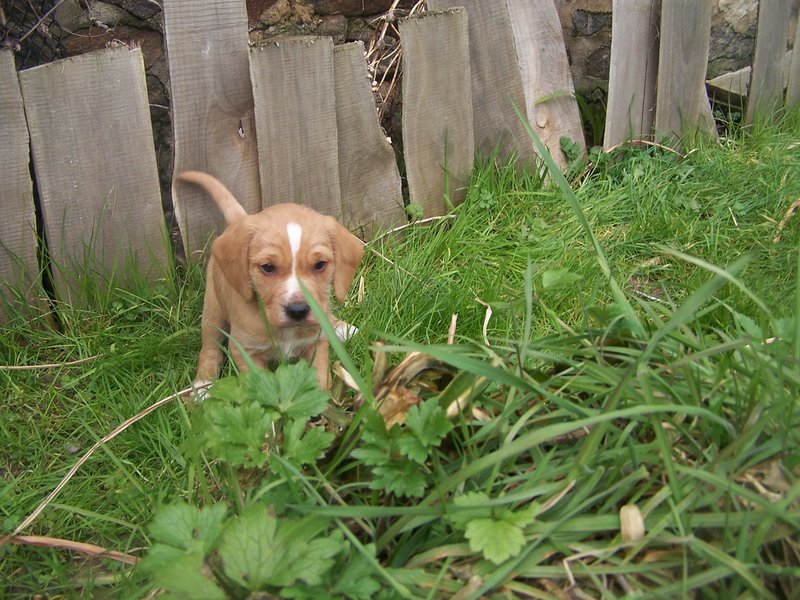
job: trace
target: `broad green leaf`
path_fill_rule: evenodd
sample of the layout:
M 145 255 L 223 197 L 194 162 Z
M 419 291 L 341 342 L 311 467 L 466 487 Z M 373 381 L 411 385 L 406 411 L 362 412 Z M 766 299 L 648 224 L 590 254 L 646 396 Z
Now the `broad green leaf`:
M 402 455 L 418 464 L 424 464 L 428 458 L 429 453 L 425 444 L 419 440 L 419 438 L 410 434 L 402 436 L 398 441 L 398 448 Z
M 213 549 L 222 531 L 227 509 L 224 504 L 215 504 L 201 509 L 183 502 L 178 502 L 160 507 L 156 512 L 148 529 L 153 538 L 159 542 L 204 557 Z
M 469 522 L 477 519 L 491 517 L 492 513 L 492 508 L 488 506 L 489 500 L 489 496 L 482 492 L 469 492 L 454 497 L 453 502 L 456 508 L 451 510 L 448 517 L 455 526 L 461 529 L 465 529 Z
M 381 588 L 381 583 L 373 577 L 373 568 L 362 554 L 354 551 L 349 557 L 343 569 L 339 569 L 332 591 L 334 595 L 356 600 L 370 600 Z M 364 547 L 371 555 L 375 556 L 375 544 L 369 544 Z
M 547 270 L 542 273 L 542 285 L 544 289 L 551 289 L 557 287 L 571 285 L 582 279 L 580 274 L 573 273 L 566 269 L 561 269 L 557 270 Z
M 301 361 L 294 364 L 280 365 L 275 372 L 259 371 L 247 371 L 244 385 L 249 397 L 267 407 L 275 409 L 284 416 L 306 420 L 320 414 L 327 405 L 330 396 L 319 387 L 315 370 L 307 362 Z
M 256 402 L 249 402 L 239 405 L 229 405 L 222 401 L 210 400 L 203 404 L 204 415 L 207 425 L 207 446 L 221 459 L 234 466 L 240 466 L 248 468 L 261 467 L 264 463 L 267 457 L 262 451 L 264 440 L 271 427 L 273 421 L 269 414 Z
M 525 543 L 525 539 L 521 528 L 504 520 L 497 520 L 489 518 L 481 518 L 469 522 L 464 533 L 469 542 L 471 550 L 475 552 L 481 552 L 485 558 L 496 564 L 500 564 L 509 558 L 517 555 Z
M 438 446 L 443 438 L 452 430 L 453 425 L 447 418 L 444 409 L 440 407 L 435 399 L 429 399 L 416 406 L 412 406 L 408 411 L 405 422 L 407 426 L 425 447 Z
M 393 461 L 383 465 L 374 467 L 373 472 L 374 478 L 370 485 L 371 489 L 381 489 L 399 496 L 419 497 L 425 493 L 425 478 L 419 471 L 419 466 L 415 463 L 408 461 Z
M 153 572 L 153 582 L 155 586 L 170 593 L 172 597 L 190 600 L 224 600 L 228 597 L 213 579 L 210 571 L 205 565 L 201 556 L 193 554 L 184 554 L 181 558 Z
M 298 467 L 314 462 L 323 456 L 325 451 L 332 443 L 335 435 L 319 427 L 312 427 L 306 431 L 306 422 L 302 420 L 293 420 L 284 430 L 284 438 L 283 447 L 285 459 Z
M 270 586 L 278 587 L 289 586 L 301 580 L 309 585 L 318 585 L 335 562 L 334 556 L 342 550 L 341 535 L 326 535 L 326 521 L 312 516 L 299 519 L 278 519 L 262 506 L 255 505 L 247 509 L 237 518 L 233 520 L 223 536 L 219 551 L 226 575 L 240 585 L 251 591 L 263 590 Z

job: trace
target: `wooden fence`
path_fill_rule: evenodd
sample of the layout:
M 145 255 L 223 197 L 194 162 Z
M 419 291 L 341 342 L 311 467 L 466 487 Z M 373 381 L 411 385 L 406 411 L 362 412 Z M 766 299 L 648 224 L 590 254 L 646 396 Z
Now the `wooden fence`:
M 301 37 L 249 47 L 245 3 L 241 0 L 163 1 L 164 25 L 170 72 L 175 171 L 204 170 L 223 180 L 250 213 L 279 201 L 297 201 L 338 217 L 363 237 L 405 219 L 403 191 L 395 153 L 379 126 L 362 44 L 333 45 L 329 38 Z M 3 302 L 40 302 L 42 255 L 49 260 L 56 300 L 83 305 L 85 289 L 135 275 L 152 279 L 168 274 L 169 246 L 162 207 L 140 49 L 120 46 L 17 72 L 11 51 L 0 51 L 0 290 L 0 321 Z M 559 20 L 554 3 L 523 0 L 429 0 L 431 11 L 400 22 L 403 57 L 403 158 L 410 202 L 422 205 L 426 217 L 446 211 L 445 194 L 453 205 L 462 200 L 475 153 L 532 162 L 536 154 L 517 113 L 521 110 L 562 167 L 567 163 L 559 145 L 565 136 L 586 149 Z M 679 144 L 683 132 L 699 129 L 715 133 L 704 81 L 710 31 L 711 0 L 613 0 L 613 36 L 605 148 L 636 138 Z M 780 67 L 787 45 L 789 0 L 762 2 L 746 120 L 785 101 L 793 105 L 800 100 L 800 62 L 797 51 Z M 222 225 L 221 215 L 201 189 L 175 181 L 171 197 L 187 256 L 196 256 Z M 36 219 L 33 172 L 41 215 Z

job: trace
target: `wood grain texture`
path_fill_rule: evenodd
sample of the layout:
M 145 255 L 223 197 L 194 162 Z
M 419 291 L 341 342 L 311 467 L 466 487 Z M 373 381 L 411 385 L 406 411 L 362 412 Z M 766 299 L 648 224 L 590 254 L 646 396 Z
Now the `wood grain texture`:
M 0 50 L 0 179 L 2 186 L 0 197 L 0 207 L 3 217 L 0 221 L 0 323 L 4 322 L 4 305 L 13 301 L 9 288 L 17 290 L 23 294 L 22 301 L 35 302 L 38 297 L 38 277 L 36 220 L 29 161 L 29 139 L 22 98 L 13 56 L 11 50 Z
M 704 124 L 700 122 L 701 105 L 708 59 L 712 10 L 712 0 L 662 0 L 661 28 L 655 124 L 656 139 L 665 143 L 679 145 L 682 134 L 695 131 Z
M 337 218 L 342 216 L 338 166 L 337 128 L 333 71 L 333 44 L 331 38 L 303 36 L 272 41 L 250 49 L 250 67 L 255 108 L 262 196 L 264 206 L 285 202 L 296 202 Z
M 651 139 L 655 116 L 659 47 L 658 38 L 659 16 L 659 0 L 614 0 L 612 12 L 612 40 L 610 64 L 608 103 L 603 147 L 607 150 L 627 140 Z
M 585 142 L 581 118 L 574 92 L 574 87 L 566 50 L 561 22 L 554 2 L 532 2 L 528 0 L 507 0 L 516 54 L 519 66 L 526 106 L 527 116 L 533 130 L 545 144 L 559 167 L 563 170 L 570 163 L 561 148 L 561 138 L 565 137 L 579 144 L 580 153 L 585 154 Z
M 515 45 L 510 12 L 506 0 L 429 0 L 429 8 L 434 9 L 444 9 L 464 6 L 468 14 L 475 147 L 480 155 L 487 158 L 497 152 L 502 161 L 515 154 L 523 163 L 531 163 L 536 157 L 534 146 L 520 120 L 515 108 L 522 112 L 526 110 L 526 98 Z
M 462 8 L 428 13 L 400 20 L 400 34 L 403 47 L 403 109 L 402 122 L 406 170 L 411 202 L 423 206 L 425 217 L 443 214 L 447 209 L 445 195 L 452 204 L 457 204 L 465 197 L 467 180 L 474 160 L 473 107 L 471 96 L 470 60 L 466 10 Z
M 800 23 L 797 27 L 793 47 L 789 61 L 787 77 L 786 106 L 790 110 L 800 104 Z
M 779 107 L 783 106 L 782 60 L 786 51 L 789 34 L 789 18 L 792 0 L 761 0 L 759 3 L 756 45 L 750 82 L 748 89 L 748 101 L 745 116 L 745 124 L 752 124 L 757 114 L 771 117 Z
M 219 178 L 234 194 L 248 213 L 258 212 L 262 207 L 259 182 L 257 149 L 248 58 L 248 31 L 245 3 L 238 0 L 209 0 L 202 2 L 179 0 L 163 0 L 165 38 L 170 72 L 175 174 L 188 169 L 205 171 Z M 173 180 L 173 200 L 187 256 L 203 249 L 211 236 L 224 226 L 221 214 L 207 194 L 197 186 Z
M 338 160 L 344 223 L 361 234 L 366 239 L 374 232 L 405 220 L 401 182 L 394 151 L 381 128 L 375 106 L 362 41 L 335 46 L 334 53 L 335 92 L 338 139 Z
M 31 136 L 31 143 L 49 251 L 53 265 L 56 293 L 59 299 L 78 304 L 84 302 L 83 292 L 87 286 L 80 281 L 90 273 L 97 274 L 93 283 L 102 290 L 110 277 L 123 284 L 131 275 L 151 279 L 164 275 L 168 250 L 157 171 L 142 55 L 140 49 L 123 46 L 82 55 L 20 72 L 20 80 Z

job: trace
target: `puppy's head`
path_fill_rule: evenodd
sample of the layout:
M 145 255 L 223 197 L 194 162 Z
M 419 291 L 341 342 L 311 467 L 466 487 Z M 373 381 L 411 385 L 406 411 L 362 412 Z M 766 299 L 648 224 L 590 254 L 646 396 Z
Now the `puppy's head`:
M 329 310 L 331 287 L 339 300 L 344 300 L 364 251 L 360 240 L 332 218 L 298 205 L 285 204 L 270 207 L 258 214 L 246 217 L 229 226 L 211 247 L 214 262 L 232 288 L 248 302 L 261 301 L 271 326 L 277 328 L 317 325 L 316 320 L 302 292 L 301 283 L 325 311 Z

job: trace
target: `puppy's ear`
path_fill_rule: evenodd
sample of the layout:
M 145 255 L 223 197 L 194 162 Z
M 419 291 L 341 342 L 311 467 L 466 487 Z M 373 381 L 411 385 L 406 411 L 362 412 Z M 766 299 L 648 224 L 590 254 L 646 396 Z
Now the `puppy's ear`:
M 334 272 L 333 285 L 336 298 L 343 302 L 347 297 L 347 293 L 355 275 L 356 270 L 364 255 L 364 246 L 360 239 L 351 233 L 335 219 L 330 218 L 329 232 L 334 246 Z
M 212 254 L 215 264 L 230 286 L 246 300 L 252 300 L 254 296 L 254 291 L 251 284 L 249 273 L 249 247 L 254 230 L 250 223 L 250 219 L 245 218 L 229 226 L 212 244 Z

